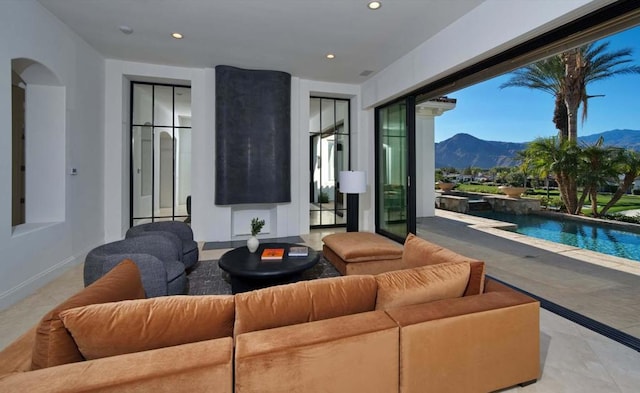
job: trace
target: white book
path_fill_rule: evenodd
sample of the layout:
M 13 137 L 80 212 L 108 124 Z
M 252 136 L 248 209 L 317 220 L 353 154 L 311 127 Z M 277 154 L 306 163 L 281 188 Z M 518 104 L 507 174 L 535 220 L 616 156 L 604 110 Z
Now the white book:
M 292 257 L 299 256 L 308 256 L 308 248 L 304 246 L 295 246 L 289 248 L 288 256 L 294 256 Z

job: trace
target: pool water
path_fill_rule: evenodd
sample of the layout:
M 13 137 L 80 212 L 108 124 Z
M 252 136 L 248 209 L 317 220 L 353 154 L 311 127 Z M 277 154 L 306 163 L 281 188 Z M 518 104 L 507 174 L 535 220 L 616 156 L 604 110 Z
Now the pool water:
M 621 230 L 606 226 L 601 226 L 569 219 L 562 220 L 551 217 L 535 215 L 516 215 L 491 211 L 473 211 L 473 215 L 516 224 L 518 228 L 515 232 L 525 235 L 558 243 L 569 245 L 589 250 L 633 260 L 640 261 L 640 234 Z

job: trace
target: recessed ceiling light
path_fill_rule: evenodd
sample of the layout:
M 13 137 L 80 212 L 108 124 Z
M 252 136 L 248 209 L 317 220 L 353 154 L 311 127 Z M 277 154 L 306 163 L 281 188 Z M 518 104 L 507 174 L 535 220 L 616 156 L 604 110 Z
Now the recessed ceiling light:
M 133 33 L 133 29 L 129 26 L 125 25 L 122 25 L 118 27 L 118 28 L 121 32 L 128 35 Z
M 332 53 L 330 53 L 326 55 L 326 58 L 329 59 L 334 59 L 335 57 L 336 56 Z
M 382 4 L 381 3 L 380 1 L 370 1 L 367 6 L 368 6 L 368 8 L 372 10 L 376 10 L 380 8 Z
M 175 32 L 171 34 L 172 37 L 176 39 L 182 39 L 183 37 L 184 36 L 180 33 Z

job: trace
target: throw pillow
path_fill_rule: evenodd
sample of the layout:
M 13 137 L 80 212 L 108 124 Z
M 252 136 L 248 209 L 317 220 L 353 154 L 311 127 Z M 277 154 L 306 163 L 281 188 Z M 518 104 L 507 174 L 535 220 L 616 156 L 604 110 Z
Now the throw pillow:
M 69 330 L 81 353 L 88 360 L 213 339 L 232 336 L 234 317 L 234 298 L 230 295 L 211 295 L 207 296 L 171 296 L 91 305 L 72 309 L 59 313 L 64 325 Z
M 463 296 L 470 277 L 470 264 L 465 262 L 424 266 L 416 268 L 394 271 L 378 274 L 376 278 L 378 289 L 375 310 L 383 310 L 403 306 Z
M 478 295 L 484 293 L 485 275 L 485 263 L 480 261 L 476 262 L 470 262 L 470 275 L 468 284 L 465 291 L 464 296 Z
M 72 338 L 62 324 L 59 317 L 59 313 L 68 309 L 92 304 L 134 299 L 144 299 L 145 295 L 137 265 L 129 260 L 124 260 L 99 279 L 58 306 L 44 316 L 37 327 L 33 349 L 31 369 L 34 370 L 68 363 L 77 362 L 84 360 Z
M 291 284 L 275 286 L 236 295 L 236 318 L 234 332 L 236 336 L 243 333 L 338 317 L 373 310 L 375 306 L 376 290 L 376 283 L 373 276 L 361 275 L 354 275 L 299 282 Z
M 403 255 L 402 253 L 403 264 L 405 268 L 410 268 L 428 265 L 453 262 L 477 262 L 478 260 L 461 255 L 439 245 L 429 242 L 410 233 L 409 233 L 405 241 Z

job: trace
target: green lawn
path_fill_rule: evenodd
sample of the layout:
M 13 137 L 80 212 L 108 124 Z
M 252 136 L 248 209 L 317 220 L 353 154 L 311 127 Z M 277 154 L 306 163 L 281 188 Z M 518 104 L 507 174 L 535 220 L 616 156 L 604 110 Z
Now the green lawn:
M 627 210 L 640 209 L 640 195 L 625 195 L 611 208 L 609 209 L 608 214 L 614 214 L 621 211 Z M 460 191 L 469 192 L 475 192 L 495 194 L 500 194 L 497 186 L 466 184 L 458 184 L 455 189 Z M 556 190 L 550 190 L 548 195 L 545 189 L 527 190 L 527 197 L 542 198 L 549 195 L 550 199 L 559 198 L 559 192 Z M 598 194 L 598 204 L 601 209 L 611 198 L 611 194 Z M 585 209 L 583 209 L 584 214 L 587 215 L 591 214 L 590 203 L 587 199 L 585 203 Z

